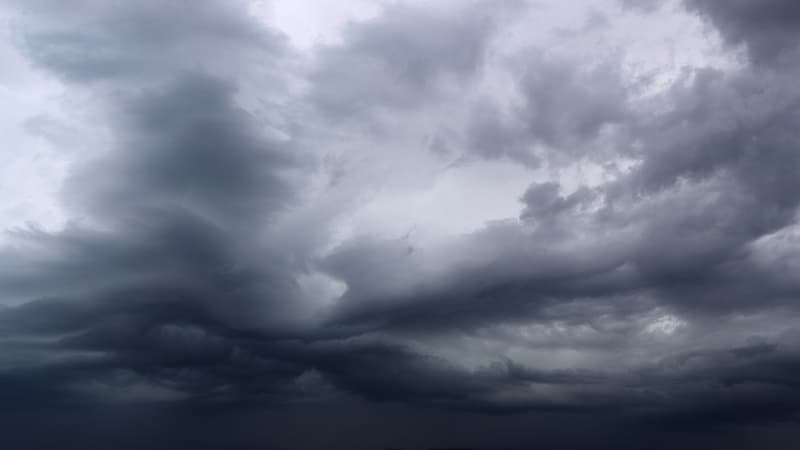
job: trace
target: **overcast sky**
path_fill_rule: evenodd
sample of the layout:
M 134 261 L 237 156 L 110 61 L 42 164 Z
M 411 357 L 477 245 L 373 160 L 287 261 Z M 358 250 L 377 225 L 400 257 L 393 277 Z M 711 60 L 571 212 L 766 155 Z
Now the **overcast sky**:
M 0 446 L 7 448 L 290 449 L 473 448 L 660 448 L 795 449 L 800 443 L 800 63 L 800 3 L 796 0 L 400 0 L 136 0 L 0 0 Z

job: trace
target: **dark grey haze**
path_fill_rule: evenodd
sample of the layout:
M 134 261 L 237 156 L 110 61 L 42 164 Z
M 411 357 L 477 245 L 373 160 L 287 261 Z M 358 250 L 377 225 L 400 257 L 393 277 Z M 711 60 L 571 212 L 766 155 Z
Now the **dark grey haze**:
M 494 42 L 531 6 L 522 1 L 472 1 L 436 8 L 421 3 L 388 3 L 373 17 L 346 25 L 339 40 L 300 52 L 283 33 L 256 20 L 242 1 L 186 1 L 20 0 L 5 2 L 17 47 L 33 68 L 100 112 L 104 146 L 73 162 L 58 197 L 70 219 L 59 232 L 32 227 L 10 229 L 0 253 L 0 447 L 12 450 L 47 448 L 189 449 L 451 447 L 498 448 L 663 448 L 792 449 L 800 445 L 800 222 L 800 4 L 795 0 L 620 1 L 624 15 L 657 15 L 669 8 L 697 17 L 738 59 L 737 67 L 685 69 L 659 96 L 644 102 L 615 58 L 591 67 L 536 47 L 519 49 L 511 58 L 491 59 Z M 359 174 L 359 155 L 347 161 L 348 150 L 399 162 L 405 137 L 448 168 L 504 162 L 534 170 L 584 162 L 637 161 L 613 179 L 573 189 L 555 180 L 533 181 L 521 195 L 519 218 L 493 222 L 428 249 L 405 239 L 355 233 L 323 252 L 339 216 L 378 182 Z M 517 98 L 513 108 L 504 108 L 488 97 L 453 102 L 490 68 L 489 60 L 511 72 Z M 316 299 L 297 279 L 319 273 L 345 287 L 332 304 Z M 562 368 L 505 353 L 498 342 L 566 360 Z M 323 180 L 333 194 L 308 208 L 309 187 Z M 425 136 L 408 136 L 419 121 L 429 124 Z M 326 158 L 328 146 L 344 156 Z

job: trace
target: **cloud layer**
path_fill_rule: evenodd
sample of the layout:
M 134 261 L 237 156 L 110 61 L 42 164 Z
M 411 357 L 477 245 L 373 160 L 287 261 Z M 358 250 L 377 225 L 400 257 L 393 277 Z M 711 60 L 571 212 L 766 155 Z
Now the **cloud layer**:
M 794 1 L 607 2 L 605 11 L 588 9 L 578 32 L 560 28 L 541 35 L 529 28 L 573 9 L 521 2 L 392 3 L 343 26 L 339 39 L 303 51 L 245 2 L 126 2 L 34 0 L 3 6 L 13 26 L 14 47 L 35 72 L 58 84 L 65 99 L 85 106 L 96 119 L 80 142 L 50 134 L 49 145 L 88 149 L 71 153 L 58 199 L 67 221 L 57 229 L 9 224 L 0 259 L 0 410 L 106 407 L 206 410 L 244 418 L 253 407 L 310 408 L 322 416 L 327 404 L 348 403 L 353 411 L 389 404 L 393 421 L 408 407 L 435 418 L 444 411 L 466 424 L 473 417 L 529 417 L 601 431 L 587 419 L 601 414 L 635 427 L 626 446 L 652 431 L 731 429 L 796 422 L 800 404 L 796 377 L 800 364 L 800 336 L 797 331 L 800 257 L 800 91 L 799 10 Z M 623 37 L 672 20 L 706 32 L 715 53 L 676 68 L 680 46 L 671 47 L 672 63 L 645 70 Z M 529 442 L 508 437 L 484 445 Z

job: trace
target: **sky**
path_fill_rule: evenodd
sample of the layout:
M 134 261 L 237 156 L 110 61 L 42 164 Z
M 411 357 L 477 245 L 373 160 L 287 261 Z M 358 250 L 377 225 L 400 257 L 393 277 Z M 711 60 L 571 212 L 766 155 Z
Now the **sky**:
M 795 0 L 160 0 L 0 0 L 0 433 L 5 449 L 427 449 L 431 448 L 536 449 L 796 449 L 800 443 L 800 137 L 800 6 Z

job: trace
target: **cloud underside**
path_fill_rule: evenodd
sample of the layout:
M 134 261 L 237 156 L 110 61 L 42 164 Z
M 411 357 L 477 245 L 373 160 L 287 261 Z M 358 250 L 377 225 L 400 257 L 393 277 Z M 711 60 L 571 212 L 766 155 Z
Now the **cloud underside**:
M 178 3 L 80 1 L 68 9 L 59 2 L 38 0 L 16 5 L 20 49 L 31 64 L 101 111 L 111 145 L 74 162 L 59 195 L 70 220 L 62 230 L 14 229 L 0 257 L 0 401 L 2 408 L 113 402 L 225 404 L 293 404 L 351 395 L 377 401 L 493 413 L 610 411 L 637 417 L 688 417 L 718 421 L 772 421 L 795 416 L 800 406 L 796 375 L 800 369 L 800 337 L 797 332 L 800 256 L 800 95 L 798 53 L 800 10 L 794 0 L 717 2 L 686 0 L 682 10 L 714 28 L 727 49 L 743 48 L 744 58 L 733 68 L 696 67 L 683 71 L 654 95 L 628 79 L 617 55 L 589 61 L 532 46 L 500 52 L 504 30 L 530 11 L 523 2 L 474 2 L 438 7 L 392 4 L 373 17 L 346 25 L 340 39 L 302 54 L 282 33 L 268 29 L 237 2 L 201 2 L 187 10 Z M 342 239 L 336 229 L 372 190 L 429 183 L 444 171 L 501 163 L 533 172 L 564 173 L 577 166 L 600 167 L 604 176 L 587 184 L 556 177 L 532 180 L 519 197 L 519 216 L 418 244 L 413 235 L 390 237 L 355 231 Z M 513 102 L 500 99 L 486 80 L 499 71 L 513 87 Z M 661 14 L 655 2 L 625 2 L 621 15 Z

